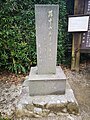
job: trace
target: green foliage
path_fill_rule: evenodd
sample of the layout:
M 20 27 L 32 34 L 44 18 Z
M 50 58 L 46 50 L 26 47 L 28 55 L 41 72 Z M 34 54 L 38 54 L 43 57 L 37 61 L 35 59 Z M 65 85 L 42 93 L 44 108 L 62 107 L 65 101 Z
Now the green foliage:
M 59 24 L 58 37 L 58 44 L 57 57 L 57 61 L 58 63 L 62 63 L 65 59 L 66 44 L 66 42 L 68 37 L 67 36 L 67 18 L 66 14 L 67 16 L 66 2 L 62 0 L 61 0 L 59 4 L 60 6 L 59 16 L 60 16 L 59 20 Z
M 4 118 L 0 118 L 0 120 L 10 120 L 12 119 Z
M 58 54 L 57 52 L 58 63 L 60 63 L 64 60 L 65 48 L 65 42 L 67 39 L 67 34 L 66 30 L 67 26 L 67 20 L 66 16 L 67 12 L 66 7 L 66 1 L 64 0 L 59 0 L 61 1 L 55 0 L 57 1 L 51 0 L 46 0 L 48 1 L 42 0 L 4 0 L 0 0 L 0 68 L 3 68 L 11 71 L 16 73 L 22 73 L 20 72 L 26 73 L 27 69 L 28 71 L 31 65 L 36 65 L 36 45 L 35 26 L 35 12 L 34 10 L 35 4 L 59 4 L 59 8 L 60 8 L 59 12 L 60 14 L 59 22 L 59 26 L 58 45 Z
M 31 6 L 32 5 L 28 5 L 32 2 L 28 1 L 26 2 L 23 0 L 24 1 L 18 0 L 9 0 L 2 2 L 1 6 L 0 15 L 0 37 L 0 57 L 0 65 L 1 69 L 2 67 L 6 69 L 10 70 L 16 73 L 20 72 L 24 72 L 24 73 L 29 69 L 30 65 L 35 64 L 36 64 L 36 56 L 35 39 L 35 22 L 34 11 Z
M 7 117 L 5 118 L 3 118 L 0 112 L 0 120 L 12 120 L 8 118 Z
M 66 0 L 67 13 L 69 15 L 75 14 L 74 13 L 74 0 Z

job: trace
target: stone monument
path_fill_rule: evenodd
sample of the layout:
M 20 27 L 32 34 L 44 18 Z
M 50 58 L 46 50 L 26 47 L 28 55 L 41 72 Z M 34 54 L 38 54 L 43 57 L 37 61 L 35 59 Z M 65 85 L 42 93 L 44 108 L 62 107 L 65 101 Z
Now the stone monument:
M 31 70 L 28 78 L 26 82 L 28 83 L 29 87 L 29 91 L 31 96 L 34 95 L 51 95 L 64 94 L 65 92 L 66 81 L 66 77 L 60 66 L 56 66 L 57 52 L 57 44 L 58 30 L 58 26 L 59 10 L 59 6 L 57 5 L 43 5 L 39 4 L 41 5 L 35 5 L 35 12 L 36 30 L 36 35 L 37 59 L 37 67 L 31 67 Z
M 57 46 L 58 26 L 58 20 L 59 6 L 57 5 L 36 5 L 35 8 L 36 29 L 36 33 L 37 53 L 37 66 L 35 67 L 31 67 L 30 73 L 27 77 L 23 84 L 22 89 L 18 103 L 16 109 L 17 107 L 16 117 L 18 118 L 22 117 L 20 118 L 29 117 L 27 118 L 34 117 L 42 117 L 62 115 L 62 118 L 66 116 L 67 118 L 69 114 L 74 114 L 74 115 L 79 113 L 78 104 L 74 96 L 73 92 L 68 83 L 67 81 L 66 83 L 66 77 L 63 71 L 60 66 L 56 66 L 57 50 Z M 63 114 L 64 112 L 65 116 Z M 78 118 L 79 117 L 75 118 L 78 119 Z

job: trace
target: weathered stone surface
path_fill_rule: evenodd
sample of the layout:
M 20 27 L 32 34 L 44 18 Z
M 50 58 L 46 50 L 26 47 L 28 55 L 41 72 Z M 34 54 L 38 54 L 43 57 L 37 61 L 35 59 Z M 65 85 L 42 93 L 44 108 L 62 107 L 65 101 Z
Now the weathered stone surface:
M 79 112 L 78 106 L 75 102 L 71 102 L 67 104 L 67 111 L 70 113 L 74 114 L 78 114 Z
M 47 116 L 51 117 L 56 116 L 56 114 L 52 112 L 49 112 L 51 113 Z
M 54 114 L 58 115 L 56 116 L 68 116 L 69 114 L 68 113 L 58 112 Z
M 19 110 L 15 111 L 15 115 L 17 118 L 21 118 L 25 116 L 28 117 L 34 117 L 36 115 L 34 113 L 25 109 L 21 109 L 23 110 Z
M 23 106 L 25 107 L 24 108 L 28 110 L 29 111 L 34 111 L 34 108 L 33 104 L 27 104 Z
M 67 91 L 66 96 L 66 98 L 68 102 L 72 102 L 73 104 L 74 101 L 78 104 L 74 96 L 73 90 L 71 89 L 67 89 L 66 93 Z M 70 94 L 67 94 L 68 93 Z
M 84 120 L 80 117 L 82 116 L 80 116 L 68 115 L 67 118 L 67 120 Z
M 33 102 L 33 106 L 44 109 L 45 108 L 46 108 L 47 103 L 43 102 L 38 103 L 40 102 L 31 101 Z
M 19 110 L 15 111 L 15 116 L 18 120 L 20 117 L 20 119 L 25 117 L 30 118 L 37 118 L 41 117 L 40 114 L 35 113 L 31 111 L 25 110 L 27 109 L 21 109 L 23 110 Z
M 61 103 L 57 104 L 59 103 L 56 103 L 52 104 L 47 104 L 46 108 L 50 110 L 51 111 L 55 112 L 55 113 L 63 110 L 66 106 L 67 105 L 62 103 L 61 105 Z
M 57 66 L 56 69 L 56 74 L 51 74 L 41 75 L 37 74 L 37 67 L 32 67 L 28 78 L 25 82 L 24 84 L 29 85 L 29 91 L 31 92 L 29 92 L 31 96 L 40 95 L 58 95 L 63 94 L 65 93 L 66 83 L 66 77 L 60 66 Z
M 43 5 L 39 4 L 41 5 L 35 5 L 35 12 L 36 28 L 36 35 L 37 51 L 37 62 L 38 70 L 38 74 L 51 74 L 56 73 L 56 66 L 57 50 L 57 43 L 58 27 L 58 23 L 59 9 L 59 5 Z
M 51 114 L 56 115 L 66 114 L 68 113 L 76 115 L 79 113 L 79 108 L 76 100 L 73 93 L 72 88 L 71 90 L 70 85 L 66 84 L 67 85 L 66 89 L 67 87 L 65 95 L 54 95 L 38 96 L 29 96 L 28 92 L 30 91 L 27 92 L 28 95 L 26 99 L 26 95 L 25 93 L 21 93 L 20 99 L 18 103 L 17 109 L 21 111 L 22 110 L 24 111 L 23 114 L 26 114 L 27 117 L 26 111 L 30 111 L 28 112 L 29 116 L 33 117 L 38 116 L 36 117 L 51 116 L 53 115 Z M 17 113 L 17 116 L 21 114 L 22 117 L 22 114 L 21 113 Z M 26 86 L 26 91 L 28 90 Z M 68 98 L 70 97 L 73 99 Z M 24 88 L 25 90 L 25 85 Z M 21 106 L 22 104 L 22 108 Z M 25 108 L 25 112 L 24 110 Z
M 34 107 L 34 113 L 39 114 L 37 115 L 42 115 L 42 109 L 40 108 Z
M 60 111 L 63 113 L 67 113 L 67 109 L 65 108 L 64 108 Z
M 48 116 L 51 111 L 47 109 L 43 109 L 42 112 L 42 116 L 45 117 L 43 116 Z

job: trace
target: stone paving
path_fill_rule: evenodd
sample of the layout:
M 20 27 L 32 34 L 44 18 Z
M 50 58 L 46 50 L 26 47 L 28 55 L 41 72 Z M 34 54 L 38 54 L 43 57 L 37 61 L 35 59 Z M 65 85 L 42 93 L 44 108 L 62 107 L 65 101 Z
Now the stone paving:
M 0 81 L 0 114 L 4 117 L 10 116 L 12 118 L 11 120 L 90 120 L 90 77 L 89 73 L 86 72 L 86 70 L 82 72 L 78 73 L 74 72 L 70 72 L 72 71 L 66 69 L 66 74 L 68 78 L 68 80 L 74 92 L 74 94 L 78 102 L 80 110 L 80 114 L 76 116 L 76 115 L 65 113 L 60 113 L 57 115 L 56 115 L 52 113 L 51 113 L 49 117 L 45 117 L 41 118 L 42 117 L 36 118 L 28 118 L 28 116 L 24 116 L 23 118 L 19 118 L 17 119 L 15 116 L 16 109 L 16 105 L 19 100 L 20 97 L 18 97 L 21 93 L 21 84 L 15 85 L 14 84 L 10 85 L 9 83 L 2 83 L 4 82 Z M 29 106 L 27 106 L 27 109 L 29 109 Z M 42 109 L 38 109 L 39 111 Z M 37 111 L 37 109 L 34 110 Z
M 19 119 L 20 118 L 24 116 L 28 116 L 27 115 L 30 117 L 43 117 L 60 115 L 63 113 L 66 114 L 64 113 L 68 114 L 66 113 L 77 115 L 79 114 L 79 107 L 77 102 L 74 96 L 73 91 L 70 87 L 71 86 L 67 83 L 66 91 L 65 94 L 61 95 L 53 95 L 37 96 L 29 96 L 29 88 L 25 86 L 22 87 L 22 91 L 20 96 L 19 101 L 17 105 L 16 111 L 16 115 Z

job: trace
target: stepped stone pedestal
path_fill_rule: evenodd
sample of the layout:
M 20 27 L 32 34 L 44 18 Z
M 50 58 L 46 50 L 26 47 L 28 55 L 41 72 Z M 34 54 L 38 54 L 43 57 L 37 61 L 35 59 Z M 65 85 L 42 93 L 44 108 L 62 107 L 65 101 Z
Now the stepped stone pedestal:
M 31 67 L 31 69 L 28 79 L 25 81 L 28 86 L 29 84 L 29 92 L 31 96 L 34 95 L 56 95 L 63 94 L 65 93 L 66 83 L 66 77 L 63 71 L 60 66 L 57 66 L 56 69 L 56 74 L 47 74 L 43 75 L 41 74 L 37 74 L 37 69 L 38 71 L 37 67 Z
M 65 94 L 59 95 L 48 95 L 30 96 L 30 93 L 32 93 L 29 88 L 26 84 L 25 82 L 22 87 L 22 91 L 17 105 L 16 108 L 16 117 L 19 118 L 24 118 L 26 115 L 26 118 L 30 118 L 29 119 L 33 117 L 37 118 L 40 117 L 41 117 L 62 116 L 58 118 L 62 118 L 66 117 L 66 119 L 64 120 L 69 120 L 68 117 L 72 115 L 72 120 L 82 120 L 80 116 L 78 115 L 79 113 L 79 107 L 77 102 L 74 96 L 73 90 L 71 88 L 68 82 L 66 82 L 66 89 Z M 30 76 L 28 76 L 27 78 L 27 82 L 28 80 Z M 47 89 L 45 92 L 45 94 L 47 90 L 48 92 L 48 86 Z M 38 91 L 41 93 L 42 87 L 41 90 Z M 35 91 L 34 93 L 35 95 L 37 91 Z M 30 81 L 29 82 L 32 84 Z M 38 87 L 34 88 L 35 89 Z

